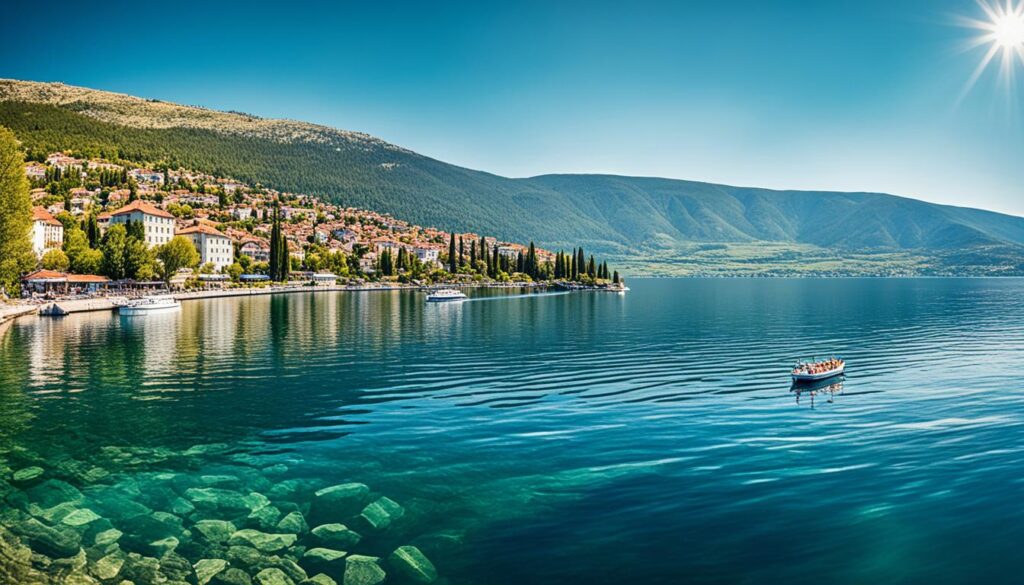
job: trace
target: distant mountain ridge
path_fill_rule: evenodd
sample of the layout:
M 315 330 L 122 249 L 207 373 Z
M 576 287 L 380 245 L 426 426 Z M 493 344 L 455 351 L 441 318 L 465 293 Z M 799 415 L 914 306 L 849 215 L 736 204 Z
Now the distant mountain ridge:
M 492 234 L 512 240 L 533 240 L 550 249 L 581 242 L 593 251 L 639 261 L 656 257 L 681 267 L 695 244 L 765 244 L 796 249 L 785 261 L 798 263 L 809 248 L 819 248 L 838 258 L 854 253 L 897 254 L 931 270 L 957 271 L 962 261 L 984 273 L 1024 273 L 1024 218 L 975 209 L 946 206 L 885 194 L 769 190 L 669 179 L 599 175 L 547 175 L 517 180 L 447 164 L 365 134 L 287 120 L 271 120 L 233 112 L 222 112 L 59 84 L 0 80 L 0 123 L 11 128 L 29 149 L 78 151 L 148 162 L 164 161 L 289 191 L 312 193 L 338 203 L 382 211 L 420 224 Z

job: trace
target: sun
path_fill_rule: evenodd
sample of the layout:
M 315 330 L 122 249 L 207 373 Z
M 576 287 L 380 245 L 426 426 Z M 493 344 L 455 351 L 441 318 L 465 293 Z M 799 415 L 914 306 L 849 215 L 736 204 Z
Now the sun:
M 958 19 L 961 24 L 978 32 L 967 44 L 967 49 L 986 49 L 981 60 L 965 87 L 966 94 L 991 64 L 998 62 L 1000 77 L 1006 87 L 1012 89 L 1015 69 L 1024 65 L 1024 0 L 992 0 L 976 0 L 984 16 L 982 19 L 963 17 Z
M 1000 15 L 993 23 L 992 33 L 993 41 L 1004 50 L 1021 49 L 1024 45 L 1024 15 L 1014 12 Z

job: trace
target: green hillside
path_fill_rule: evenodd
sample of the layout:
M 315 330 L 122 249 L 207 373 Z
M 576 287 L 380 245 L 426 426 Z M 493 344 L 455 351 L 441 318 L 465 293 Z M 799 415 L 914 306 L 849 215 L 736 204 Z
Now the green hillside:
M 486 233 L 513 240 L 535 240 L 549 248 L 579 243 L 596 252 L 609 254 L 644 271 L 660 273 L 716 273 L 715 267 L 730 266 L 729 273 L 799 273 L 814 265 L 813 271 L 873 274 L 894 272 L 1014 274 L 1024 271 L 1024 219 L 980 210 L 950 207 L 885 194 L 777 191 L 665 179 L 593 175 L 553 175 L 513 180 L 444 163 L 363 134 L 285 120 L 267 120 L 242 114 L 219 112 L 69 86 L 0 80 L 0 124 L 10 127 L 30 152 L 68 151 L 150 164 L 163 162 L 289 191 L 312 193 L 338 203 L 382 211 L 424 225 Z

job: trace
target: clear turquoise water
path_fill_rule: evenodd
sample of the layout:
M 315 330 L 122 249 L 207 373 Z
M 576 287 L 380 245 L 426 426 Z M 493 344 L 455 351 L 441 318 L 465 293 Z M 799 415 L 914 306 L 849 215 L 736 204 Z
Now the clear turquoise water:
M 271 494 L 274 485 L 289 481 L 303 494 L 327 485 L 356 480 L 402 504 L 406 513 L 387 533 L 366 538 L 364 553 L 385 556 L 398 544 L 416 543 L 450 583 L 969 583 L 1024 582 L 1024 384 L 1024 280 L 640 280 L 625 296 L 591 293 L 506 298 L 502 292 L 479 292 L 463 305 L 426 305 L 417 293 L 325 293 L 187 302 L 180 313 L 129 319 L 101 313 L 15 323 L 0 342 L 0 447 L 7 473 L 36 464 L 92 497 L 113 488 L 156 510 L 163 506 L 152 487 L 172 472 L 178 485 L 199 485 L 213 475 L 233 477 L 233 489 Z M 798 356 L 837 353 L 849 360 L 848 376 L 838 392 L 792 393 L 786 369 Z M 6 487 L 8 507 L 24 506 L 25 487 Z M 300 493 L 287 505 L 308 506 Z M 184 547 L 183 556 L 210 553 Z

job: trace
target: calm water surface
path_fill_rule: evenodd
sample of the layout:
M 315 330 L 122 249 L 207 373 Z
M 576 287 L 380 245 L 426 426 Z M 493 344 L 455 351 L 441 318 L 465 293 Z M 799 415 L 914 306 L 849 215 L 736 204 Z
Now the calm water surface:
M 1024 280 L 640 280 L 628 295 L 584 293 L 507 298 L 503 292 L 479 292 L 462 305 L 425 305 L 421 293 L 326 293 L 188 302 L 176 313 L 128 319 L 101 313 L 15 323 L 0 342 L 0 445 L 10 471 L 34 462 L 88 492 L 129 482 L 144 486 L 167 471 L 202 479 L 245 465 L 257 487 L 293 480 L 311 488 L 357 480 L 402 504 L 406 513 L 387 536 L 366 544 L 382 556 L 397 544 L 417 543 L 450 583 L 1019 583 L 1024 582 L 1024 383 Z M 831 352 L 847 358 L 850 370 L 842 387 L 797 395 L 790 388 L 786 369 L 798 357 Z M 111 475 L 86 474 L 95 465 Z

